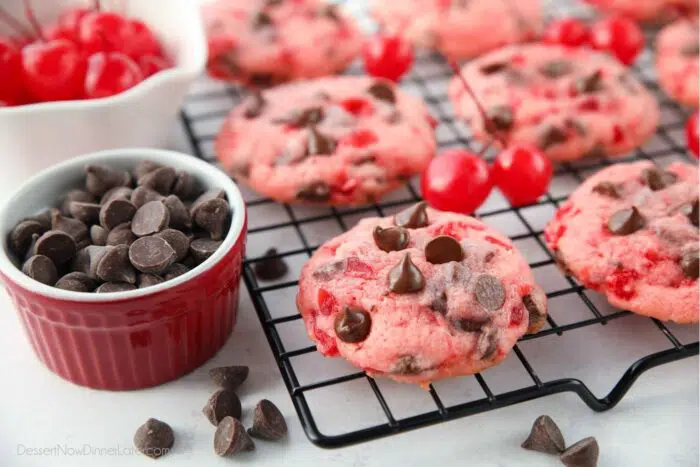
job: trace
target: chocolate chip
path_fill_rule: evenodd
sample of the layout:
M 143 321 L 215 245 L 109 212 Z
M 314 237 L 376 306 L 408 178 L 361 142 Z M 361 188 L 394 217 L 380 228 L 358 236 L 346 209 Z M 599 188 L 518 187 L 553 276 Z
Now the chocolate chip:
M 335 149 L 336 143 L 333 139 L 321 133 L 312 126 L 309 130 L 309 134 L 307 142 L 307 155 L 331 155 Z
M 423 274 L 411 260 L 410 253 L 406 253 L 398 265 L 391 269 L 389 273 L 389 287 L 391 291 L 400 294 L 412 293 L 421 291 L 424 287 L 425 281 Z
M 60 209 L 62 214 L 66 216 L 70 214 L 70 207 L 71 203 L 76 201 L 83 202 L 91 203 L 95 202 L 95 198 L 92 194 L 88 192 L 83 190 L 75 189 L 76 190 L 71 190 L 64 196 L 62 200 Z
M 77 248 L 76 243 L 71 236 L 64 232 L 56 230 L 50 230 L 39 237 L 36 242 L 35 248 L 35 253 L 46 256 L 52 260 L 56 266 L 60 266 L 68 262 L 75 256 Z
M 620 198 L 620 194 L 617 187 L 613 182 L 603 181 L 594 186 L 592 190 L 594 193 L 611 198 L 618 199 Z
M 494 357 L 498 349 L 498 345 L 497 332 L 495 329 L 483 330 L 483 328 L 481 334 L 479 337 L 476 347 L 479 353 L 481 360 L 489 360 Z
M 119 282 L 107 282 L 100 285 L 96 290 L 95 288 L 95 293 L 112 293 L 129 291 L 136 290 L 136 286 L 132 284 Z
M 105 165 L 94 164 L 85 166 L 86 178 L 86 190 L 93 195 L 97 196 L 101 196 L 114 187 L 123 186 L 128 186 L 131 182 L 131 178 L 128 172 L 115 169 Z M 93 202 L 93 199 L 73 199 L 77 201 Z
M 626 89 L 628 93 L 635 95 L 639 93 L 638 85 L 635 79 L 628 73 L 624 73 L 618 76 L 618 81 L 622 87 Z
M 283 415 L 277 407 L 269 400 L 263 399 L 256 406 L 254 410 L 254 418 L 253 425 L 248 431 L 249 435 L 261 439 L 272 440 L 278 440 L 287 435 L 287 425 Z
M 574 87 L 577 92 L 585 94 L 589 93 L 593 93 L 599 91 L 603 89 L 602 72 L 601 70 L 597 70 L 590 74 L 578 77 L 574 82 Z
M 162 165 L 158 163 L 152 161 L 146 160 L 142 160 L 144 161 L 140 161 L 132 171 L 133 180 L 138 180 L 145 175 L 158 169 L 162 167 Z
M 75 202 L 70 203 L 69 211 L 71 216 L 85 224 L 89 225 L 98 223 L 101 206 L 99 204 L 82 202 L 75 201 Z
M 504 62 L 493 62 L 495 63 L 488 64 L 481 67 L 480 70 L 482 74 L 489 75 L 497 73 L 509 67 L 508 63 Z
M 641 176 L 642 181 L 653 191 L 658 191 L 666 188 L 676 183 L 677 177 L 674 173 L 653 168 L 647 168 L 642 171 Z
M 189 251 L 190 242 L 190 238 L 181 231 L 173 229 L 167 229 L 155 235 L 161 237 L 172 247 L 176 254 L 175 261 L 181 261 L 186 257 Z
M 166 196 L 170 194 L 177 177 L 176 171 L 171 167 L 162 167 L 153 171 L 152 171 L 141 177 L 138 181 L 138 186 L 142 186 L 150 188 L 154 190 L 162 195 Z
M 478 277 L 475 284 L 474 292 L 477 302 L 485 309 L 489 311 L 497 311 L 504 305 L 506 296 L 505 295 L 505 291 L 499 279 L 491 275 L 485 274 Z
M 489 123 L 493 130 L 498 131 L 507 131 L 511 129 L 514 123 L 514 113 L 512 107 L 505 105 L 498 105 L 488 110 L 487 115 L 489 119 Z
M 694 248 L 689 248 L 684 251 L 681 256 L 679 264 L 684 275 L 690 278 L 697 279 L 700 274 L 700 253 L 697 247 L 697 245 L 693 245 Z
M 567 118 L 565 122 L 566 127 L 574 130 L 578 135 L 583 137 L 587 135 L 587 129 L 585 125 L 581 120 L 573 118 Z
M 529 320 L 529 328 L 539 328 L 544 323 L 545 315 L 531 295 L 527 295 L 522 298 L 524 306 L 528 312 Z
M 46 285 L 53 286 L 56 282 L 58 278 L 57 270 L 55 265 L 51 259 L 43 255 L 38 254 L 33 256 L 22 265 L 22 272 L 33 279 Z
M 682 46 L 680 50 L 680 55 L 688 57 L 693 57 L 697 58 L 698 54 L 700 54 L 700 43 L 696 40 L 687 43 Z
M 161 201 L 165 198 L 161 194 L 150 188 L 146 187 L 138 187 L 133 190 L 131 195 L 130 200 L 137 209 L 141 207 L 145 204 L 152 201 Z
M 210 369 L 208 373 L 213 382 L 224 389 L 235 390 L 246 380 L 249 374 L 249 367 L 241 365 L 233 365 L 235 366 L 218 367 Z
M 218 425 L 214 437 L 214 450 L 215 454 L 221 457 L 226 457 L 244 451 L 253 451 L 255 447 L 254 443 L 248 434 L 240 421 L 232 417 L 225 417 Z
M 101 198 L 99 204 L 105 204 L 114 199 L 122 199 L 129 200 L 133 192 L 132 188 L 124 186 L 113 188 L 106 192 Z
M 137 211 L 135 206 L 129 200 L 118 198 L 110 201 L 101 208 L 99 216 L 100 225 L 107 229 L 112 229 L 121 224 L 131 221 Z
M 249 82 L 252 87 L 266 88 L 274 85 L 276 81 L 275 75 L 271 73 L 254 73 L 249 77 Z
M 531 431 L 527 439 L 520 446 L 525 449 L 544 453 L 555 454 L 560 454 L 566 449 L 565 441 L 559 428 L 553 420 L 547 415 L 542 415 L 537 418 L 533 424 Z
M 98 279 L 97 270 L 100 262 L 108 251 L 108 248 L 103 246 L 90 245 L 79 250 L 75 256 L 72 267 L 75 271 L 84 273 L 93 279 Z
M 218 198 L 226 200 L 226 196 L 224 191 L 220 189 L 213 189 L 205 192 L 198 197 L 192 204 L 190 208 L 190 213 L 193 218 L 197 210 L 201 205 L 210 200 Z
M 407 230 L 401 227 L 395 227 L 383 228 L 380 226 L 376 226 L 373 232 L 373 238 L 375 243 L 378 248 L 385 252 L 398 251 L 405 249 L 409 242 L 409 234 Z
M 133 243 L 129 248 L 129 258 L 134 267 L 142 272 L 156 274 L 161 274 L 174 262 L 176 255 L 175 251 L 163 238 L 152 236 L 140 238 Z
M 52 219 L 52 230 L 60 231 L 64 232 L 72 237 L 76 244 L 80 244 L 88 238 L 89 234 L 87 226 L 78 220 L 63 216 L 58 209 L 52 209 L 51 213 Z
M 219 198 L 214 198 L 199 205 L 193 217 L 194 223 L 205 231 L 209 233 L 212 240 L 221 240 L 225 232 L 225 228 L 229 223 L 229 205 L 227 201 Z
M 40 223 L 34 220 L 24 220 L 16 225 L 11 231 L 9 235 L 9 245 L 12 251 L 19 257 L 24 257 L 28 250 L 32 240 L 33 235 L 42 235 L 47 230 Z
M 108 233 L 106 239 L 105 244 L 109 246 L 114 246 L 123 245 L 130 246 L 137 238 L 131 230 L 131 223 L 127 222 L 117 226 Z
M 302 201 L 309 202 L 326 202 L 330 200 L 331 196 L 330 187 L 325 182 L 319 181 L 318 182 L 314 182 L 307 186 L 300 189 L 296 194 L 296 198 Z
M 274 24 L 271 17 L 263 11 L 259 11 L 251 18 L 251 27 L 255 30 L 263 29 L 264 28 L 273 26 Z
M 167 281 L 178 277 L 185 274 L 190 271 L 190 268 L 180 263 L 174 263 L 165 271 L 164 275 L 164 279 Z
M 288 273 L 288 266 L 278 255 L 277 248 L 271 248 L 267 250 L 263 259 L 255 263 L 254 270 L 256 277 L 263 280 L 270 281 L 279 279 Z
M 636 207 L 632 207 L 630 208 L 622 209 L 612 214 L 607 224 L 611 233 L 622 236 L 631 234 L 641 229 L 645 226 L 645 220 Z
M 134 444 L 138 451 L 151 458 L 156 459 L 168 453 L 174 444 L 174 434 L 172 428 L 167 424 L 159 420 L 150 417 L 145 423 L 138 428 L 134 436 Z
M 699 222 L 699 204 L 698 200 L 694 200 L 693 202 L 684 204 L 680 207 L 679 211 L 686 216 L 692 225 L 698 228 Z
M 300 128 L 320 123 L 325 117 L 324 108 L 317 106 L 299 110 L 295 110 L 280 119 L 274 120 L 274 123 L 281 123 Z
M 393 88 L 391 84 L 387 82 L 382 80 L 383 81 L 376 81 L 368 88 L 367 92 L 375 98 L 384 101 L 393 105 L 396 101 L 396 97 Z
M 32 234 L 32 236 L 28 247 L 23 259 L 26 261 L 27 260 L 36 253 L 36 244 L 41 235 L 37 234 Z
M 415 356 L 411 355 L 403 355 L 405 356 L 400 356 L 392 367 L 391 373 L 399 374 L 404 375 L 415 375 L 421 373 L 423 370 L 418 364 Z
M 358 343 L 364 341 L 370 333 L 371 323 L 371 317 L 369 313 L 359 308 L 353 307 L 345 306 L 343 310 L 336 315 L 334 322 L 335 333 L 340 340 L 347 343 Z
M 182 230 L 189 230 L 192 226 L 192 220 L 189 211 L 180 198 L 174 195 L 170 195 L 161 202 L 169 209 L 170 217 L 169 226 L 175 228 Z
M 337 5 L 333 4 L 327 4 L 323 5 L 320 11 L 321 16 L 327 18 L 331 20 L 339 23 L 342 21 L 342 17 L 338 10 Z
M 245 105 L 245 109 L 243 114 L 246 119 L 255 119 L 261 115 L 266 103 L 261 93 L 256 89 L 248 99 Z
M 211 256 L 218 249 L 222 242 L 223 241 L 215 241 L 210 239 L 204 238 L 200 238 L 192 241 L 190 245 L 190 253 L 194 260 L 199 264 L 203 262 Z
M 329 263 L 325 264 L 317 268 L 311 275 L 316 279 L 322 281 L 328 281 L 335 277 L 339 273 L 344 270 L 345 263 L 342 261 L 336 261 Z
M 32 220 L 38 222 L 44 229 L 45 232 L 51 229 L 51 213 L 50 209 L 45 209 L 38 214 L 24 220 Z
M 91 292 L 96 288 L 97 282 L 89 277 L 86 273 L 74 271 L 63 276 L 56 282 L 55 287 L 66 290 L 78 292 Z
M 453 320 L 453 325 L 463 331 L 468 332 L 481 332 L 483 327 L 488 323 L 488 319 L 464 318 Z
M 160 284 L 165 280 L 160 276 L 154 274 L 140 273 L 137 277 L 138 288 L 144 288 L 149 287 Z
M 190 200 L 198 196 L 202 193 L 202 188 L 194 176 L 188 172 L 182 171 L 178 171 L 172 190 L 172 194 L 179 197 L 182 200 Z
M 568 138 L 566 132 L 562 129 L 556 126 L 552 125 L 545 125 L 540 132 L 539 141 L 539 145 L 541 149 L 546 150 L 552 146 L 566 142 Z
M 242 410 L 240 401 L 234 390 L 222 389 L 215 392 L 209 399 L 202 411 L 207 418 L 214 426 L 218 425 L 221 420 L 226 417 L 233 417 L 240 420 Z
M 459 262 L 464 259 L 464 252 L 460 243 L 452 237 L 443 235 L 430 240 L 425 247 L 425 256 L 427 261 L 433 264 L 441 264 L 453 261 Z
M 539 67 L 539 72 L 549 78 L 555 79 L 564 76 L 568 74 L 573 70 L 573 66 L 571 62 L 567 60 L 555 59 L 544 63 L 543 65 Z
M 506 68 L 505 73 L 506 83 L 516 86 L 521 86 L 525 84 L 529 81 L 526 75 L 519 70 L 511 68 Z
M 599 455 L 599 447 L 596 439 L 592 437 L 587 437 L 571 446 L 561 453 L 560 459 L 563 464 L 568 467 L 596 467 Z
M 168 227 L 170 220 L 170 213 L 167 207 L 161 201 L 151 201 L 140 207 L 133 216 L 131 227 L 134 234 L 139 237 L 148 236 L 159 232 Z
M 424 227 L 428 225 L 427 206 L 426 202 L 420 202 L 396 214 L 394 219 L 396 226 L 412 229 Z
M 107 251 L 98 264 L 96 272 L 99 278 L 107 282 L 123 282 L 131 284 L 136 284 L 136 273 L 129 260 L 129 248 L 126 244 L 113 247 L 109 247 Z

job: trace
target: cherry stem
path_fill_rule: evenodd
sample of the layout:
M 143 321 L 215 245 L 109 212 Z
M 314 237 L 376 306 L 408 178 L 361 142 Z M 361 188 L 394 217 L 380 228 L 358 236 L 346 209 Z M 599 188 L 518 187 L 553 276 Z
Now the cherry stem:
M 31 5 L 31 0 L 24 0 L 25 10 L 25 14 L 29 22 L 37 36 L 39 38 L 43 41 L 47 41 L 43 34 L 42 29 L 40 25 L 35 16 L 34 11 Z
M 31 30 L 26 27 L 6 10 L 0 5 L 0 20 L 4 21 L 4 22 L 20 36 L 23 38 L 33 38 L 34 36 Z
M 98 12 L 101 11 L 101 1 L 99 0 L 94 0 L 93 3 L 93 9 Z

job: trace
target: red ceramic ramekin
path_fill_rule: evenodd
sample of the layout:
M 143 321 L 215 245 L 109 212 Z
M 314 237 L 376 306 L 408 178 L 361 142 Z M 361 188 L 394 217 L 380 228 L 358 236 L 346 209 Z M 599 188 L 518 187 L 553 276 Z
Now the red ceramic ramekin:
M 18 221 L 55 204 L 68 189 L 79 186 L 83 179 L 83 166 L 89 163 L 102 163 L 128 170 L 141 160 L 149 160 L 191 172 L 207 189 L 220 188 L 226 192 L 232 211 L 232 225 L 221 246 L 213 256 L 189 272 L 172 280 L 148 288 L 108 294 L 80 293 L 49 287 L 24 275 L 12 261 L 4 241 L 0 254 L 0 274 L 20 316 L 32 347 L 42 362 L 60 376 L 77 384 L 99 389 L 126 390 L 154 386 L 177 378 L 201 365 L 222 347 L 235 326 L 239 294 L 241 267 L 246 235 L 246 211 L 241 195 L 233 181 L 217 168 L 188 155 L 154 149 L 128 149 L 106 151 L 75 158 L 41 172 L 22 185 L 0 208 L 0 229 L 5 236 Z

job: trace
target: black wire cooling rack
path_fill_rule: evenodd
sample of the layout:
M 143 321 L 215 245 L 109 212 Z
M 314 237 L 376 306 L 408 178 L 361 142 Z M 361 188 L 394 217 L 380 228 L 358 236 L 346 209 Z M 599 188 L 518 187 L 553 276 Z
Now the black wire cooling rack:
M 619 403 L 640 375 L 653 367 L 699 354 L 697 336 L 687 339 L 677 337 L 678 328 L 653 319 L 637 317 L 632 319 L 648 320 L 665 343 L 648 348 L 628 366 L 603 398 L 596 397 L 590 386 L 562 368 L 554 375 L 541 376 L 537 369 L 541 362 L 527 356 L 521 347 L 532 341 L 558 336 L 557 345 L 578 345 L 571 336 L 576 330 L 608 325 L 614 320 L 630 316 L 629 312 L 609 309 L 596 302 L 592 294 L 570 277 L 562 275 L 558 285 L 547 290 L 550 303 L 549 326 L 536 334 L 523 337 L 508 360 L 517 359 L 527 376 L 513 387 L 497 388 L 487 382 L 490 372 L 457 379 L 456 385 L 465 387 L 448 398 L 441 396 L 440 383 L 430 385 L 428 393 L 432 402 L 415 407 L 408 416 L 396 415 L 390 393 L 393 389 L 382 381 L 376 381 L 353 368 L 345 367 L 339 373 L 334 367 L 327 371 L 335 359 L 315 359 L 312 371 L 317 377 L 309 383 L 300 381 L 299 359 L 318 353 L 308 340 L 299 349 L 286 345 L 281 328 L 290 323 L 301 324 L 301 318 L 294 305 L 297 280 L 284 280 L 266 284 L 258 282 L 251 267 L 262 258 L 260 254 L 245 258 L 244 280 L 294 405 L 309 439 L 321 447 L 339 447 L 495 409 L 557 393 L 574 392 L 594 411 L 609 410 Z M 322 208 L 299 211 L 296 207 L 279 204 L 269 199 L 253 198 L 247 201 L 249 212 L 274 210 L 277 214 L 271 223 L 250 226 L 249 236 L 273 232 L 297 246 L 277 254 L 285 259 L 309 257 L 320 244 L 309 234 L 319 222 L 335 223 L 338 231 L 347 231 L 353 218 L 388 215 L 420 199 L 415 179 L 402 195 L 392 196 L 382 202 L 350 209 Z M 412 73 L 401 82 L 404 89 L 423 98 L 440 124 L 436 131 L 440 149 L 458 146 L 478 149 L 479 145 L 470 138 L 469 131 L 453 117 L 446 91 L 452 72 L 444 61 L 434 53 L 418 54 Z M 614 162 L 605 158 L 558 165 L 549 192 L 534 205 L 515 209 L 503 202 L 494 206 L 487 203 L 477 214 L 486 222 L 507 214 L 522 223 L 522 231 L 509 235 L 515 243 L 528 242 L 540 251 L 540 255 L 529 262 L 534 271 L 554 267 L 554 259 L 542 239 L 543 229 L 527 213 L 527 209 L 546 208 L 552 211 L 568 197 L 554 188 L 562 178 L 579 184 L 588 174 Z M 653 56 L 648 48 L 633 71 L 657 97 L 662 110 L 662 120 L 653 142 L 616 161 L 647 159 L 664 166 L 672 160 L 690 160 L 681 134 L 689 112 L 665 96 L 658 86 L 653 69 Z M 203 129 L 206 121 L 220 122 L 233 105 L 245 97 L 242 90 L 222 85 L 214 90 L 206 89 L 193 92 L 182 114 L 183 125 L 196 156 L 214 162 L 211 147 L 216 131 Z M 366 418 L 359 409 L 353 428 L 319 428 L 318 418 L 323 417 L 327 404 L 348 404 L 349 398 L 361 392 L 365 398 L 376 398 L 379 408 Z M 548 10 L 552 16 L 590 15 L 585 7 L 565 1 L 555 1 Z M 566 323 L 558 323 L 558 314 L 566 306 L 556 304 L 559 298 L 573 298 L 584 311 Z M 335 390 L 339 400 L 331 403 L 327 398 L 314 405 L 309 402 L 316 392 L 327 389 Z M 286 298 L 276 303 L 272 310 L 268 298 L 272 293 Z M 648 42 L 652 48 L 656 30 L 647 32 Z M 362 73 L 361 69 L 354 67 L 348 73 Z M 586 359 L 586 353 L 581 350 L 579 358 Z M 195 107 L 215 110 L 194 111 Z M 340 387 L 353 382 L 351 388 Z

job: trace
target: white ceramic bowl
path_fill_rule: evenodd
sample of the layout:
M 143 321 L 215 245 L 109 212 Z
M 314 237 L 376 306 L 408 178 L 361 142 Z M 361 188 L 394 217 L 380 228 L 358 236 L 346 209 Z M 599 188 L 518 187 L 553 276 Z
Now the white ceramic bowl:
M 0 109 L 0 196 L 6 195 L 37 171 L 80 154 L 123 147 L 164 147 L 189 86 L 203 71 L 206 60 L 206 42 L 199 10 L 199 3 L 195 0 L 101 0 L 104 7 L 127 13 L 146 22 L 158 36 L 175 66 L 148 79 L 126 92 L 106 99 L 44 103 Z M 72 6 L 83 6 L 93 3 L 87 0 L 42 0 L 32 2 L 40 22 L 46 24 L 56 19 L 59 13 Z M 23 0 L 1 0 L 2 6 L 17 18 L 24 18 Z M 0 33 L 7 32 L 0 24 Z

